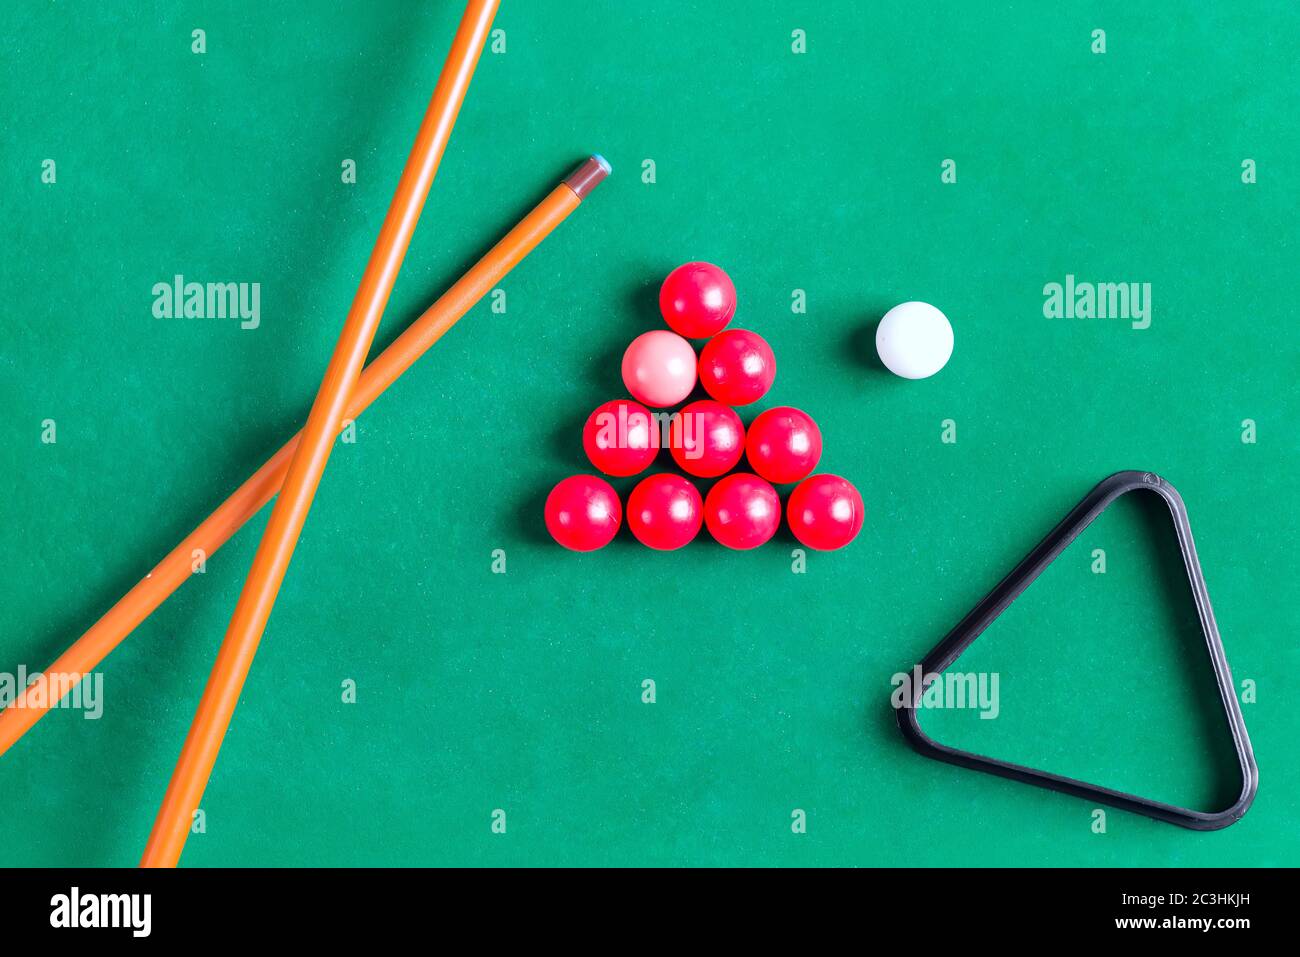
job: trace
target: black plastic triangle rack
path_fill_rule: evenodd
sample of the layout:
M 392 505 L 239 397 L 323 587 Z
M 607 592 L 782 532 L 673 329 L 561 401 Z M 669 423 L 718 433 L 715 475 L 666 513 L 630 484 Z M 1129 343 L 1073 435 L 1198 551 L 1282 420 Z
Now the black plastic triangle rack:
M 966 768 L 977 770 L 1083 798 L 1195 830 L 1216 830 L 1238 821 L 1252 804 L 1258 787 L 1258 770 L 1197 555 L 1185 506 L 1175 487 L 1151 472 L 1123 471 L 1102 480 L 919 664 L 922 680 L 911 688 L 903 707 L 895 709 L 899 728 L 910 745 L 923 755 Z M 942 745 L 928 736 L 919 725 L 917 714 L 926 687 L 949 667 L 982 632 L 1040 575 L 1053 560 L 1117 498 L 1135 489 L 1156 492 L 1169 507 L 1206 646 L 1241 771 L 1242 785 L 1239 797 L 1227 810 L 1209 813 L 1176 806 Z

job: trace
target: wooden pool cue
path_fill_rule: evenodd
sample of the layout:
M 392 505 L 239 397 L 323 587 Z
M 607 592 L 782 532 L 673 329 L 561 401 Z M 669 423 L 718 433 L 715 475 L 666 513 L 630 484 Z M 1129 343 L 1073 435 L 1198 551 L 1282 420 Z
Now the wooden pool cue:
M 142 867 L 174 867 L 178 862 L 203 793 L 294 550 L 390 294 L 488 34 L 499 0 L 469 0 L 374 248 L 282 484 L 142 856 Z
M 297 433 L 284 445 L 43 672 L 0 713 L 0 756 L 4 753 L 65 697 L 82 677 L 93 672 L 124 639 L 192 576 L 195 551 L 211 557 L 278 492 L 302 433 Z M 608 175 L 609 165 L 595 156 L 582 164 L 513 228 L 364 370 L 352 395 L 345 418 L 356 419 L 458 321 L 576 209 L 591 190 Z M 52 673 L 66 679 L 52 685 L 46 677 Z

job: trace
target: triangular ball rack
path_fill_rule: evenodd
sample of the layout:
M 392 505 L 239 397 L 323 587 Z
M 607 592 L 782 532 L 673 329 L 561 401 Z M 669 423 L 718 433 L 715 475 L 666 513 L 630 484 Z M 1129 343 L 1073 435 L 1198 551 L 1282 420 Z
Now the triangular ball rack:
M 910 698 L 896 712 L 898 725 L 907 742 L 921 754 L 935 759 L 1087 799 L 1191 829 L 1208 831 L 1224 828 L 1242 818 L 1253 802 L 1258 786 L 1258 770 L 1197 555 L 1185 506 L 1176 488 L 1152 472 L 1126 471 L 1114 474 L 1099 483 L 918 665 L 923 679 L 910 689 Z M 1241 772 L 1242 785 L 1239 797 L 1229 808 L 1216 812 L 1203 812 L 1172 805 L 943 745 L 930 738 L 921 728 L 916 714 L 927 685 L 941 675 L 1083 530 L 1120 496 L 1139 489 L 1157 493 L 1169 508 L 1202 631 Z

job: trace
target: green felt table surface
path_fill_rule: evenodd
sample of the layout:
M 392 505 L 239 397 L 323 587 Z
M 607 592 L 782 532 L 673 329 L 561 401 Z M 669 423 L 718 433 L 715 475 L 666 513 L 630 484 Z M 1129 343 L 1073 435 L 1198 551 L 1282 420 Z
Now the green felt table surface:
M 205 828 L 188 841 L 184 865 L 940 865 L 1236 865 L 1300 863 L 1296 537 L 1300 347 L 1296 331 L 1300 7 L 1289 3 L 1153 4 L 504 1 L 496 50 L 484 54 L 375 344 L 383 347 L 589 151 L 608 156 L 615 173 L 503 283 L 504 312 L 483 301 L 358 421 L 355 442 L 337 445 L 203 802 Z M 305 417 L 459 19 L 459 2 L 10 3 L 0 9 L 0 286 L 1 672 L 43 669 L 292 433 Z M 890 712 L 891 675 L 909 668 L 1097 482 L 1121 468 L 1157 471 L 1183 493 L 1261 771 L 1255 807 L 1228 830 L 1200 834 L 1113 810 L 1097 834 L 1092 803 L 926 760 L 905 747 Z M 579 426 L 596 404 L 623 394 L 617 360 L 631 337 L 659 325 L 656 288 L 672 266 L 694 258 L 723 264 L 740 292 L 736 325 L 762 333 L 779 359 L 776 386 L 759 404 L 804 407 L 824 431 L 823 469 L 851 478 L 867 501 L 866 527 L 848 549 L 799 557 L 789 531 L 747 554 L 701 539 L 678 553 L 651 553 L 624 531 L 600 553 L 568 554 L 545 535 L 541 502 L 556 480 L 585 469 Z M 1240 783 L 1166 515 L 1138 497 L 1108 510 L 957 664 L 1000 679 L 999 717 L 935 710 L 922 721 L 942 741 L 1204 810 L 1229 804 Z M 102 717 L 56 710 L 0 759 L 0 865 L 134 865 L 140 853 L 266 519 L 266 509 L 102 664 Z M 948 367 L 928 381 L 896 379 L 874 358 L 873 328 L 887 307 L 910 298 L 935 303 L 952 318 L 957 346 Z M 260 283 L 260 320 L 155 318 L 153 286 L 180 273 L 192 281 Z M 1045 316 L 1045 285 L 1076 281 L 1150 283 L 1150 322 Z

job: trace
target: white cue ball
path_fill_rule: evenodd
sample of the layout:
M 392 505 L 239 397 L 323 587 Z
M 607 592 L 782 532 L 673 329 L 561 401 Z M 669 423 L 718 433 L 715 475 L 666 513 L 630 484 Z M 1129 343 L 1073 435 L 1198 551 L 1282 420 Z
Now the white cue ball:
M 893 373 L 904 378 L 919 379 L 932 376 L 943 368 L 952 354 L 954 342 L 953 330 L 945 314 L 932 305 L 917 301 L 908 301 L 891 308 L 880 321 L 876 333 L 876 348 L 882 362 Z

